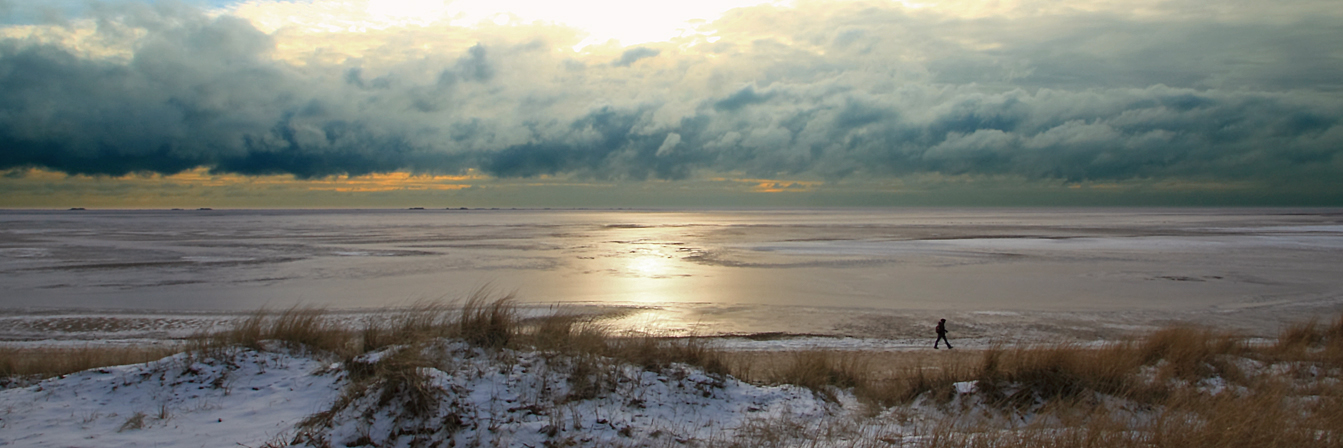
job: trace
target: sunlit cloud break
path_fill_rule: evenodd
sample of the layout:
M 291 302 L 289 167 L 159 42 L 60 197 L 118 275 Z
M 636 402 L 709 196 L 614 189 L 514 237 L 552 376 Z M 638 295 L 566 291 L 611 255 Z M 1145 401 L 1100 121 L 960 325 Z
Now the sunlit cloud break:
M 225 9 L 225 13 L 249 19 L 261 31 L 271 33 L 284 29 L 305 33 L 359 32 L 418 26 L 474 27 L 487 23 L 501 26 L 543 24 L 570 27 L 581 31 L 586 37 L 573 47 L 577 51 L 589 45 L 599 45 L 614 40 L 625 46 L 666 41 L 697 33 L 697 27 L 715 19 L 733 8 L 782 3 L 765 0 L 726 0 L 722 1 L 692 0 L 673 2 L 634 2 L 614 0 L 600 0 L 576 2 L 560 2 L 533 0 L 384 0 L 310 1 L 294 2 L 254 1 L 244 2 Z
M 880 186 L 910 178 L 971 179 L 1014 180 L 1025 185 L 1238 185 L 1232 190 L 1317 203 L 1343 200 L 1343 30 L 1340 12 L 1325 1 L 1207 6 L 1199 2 L 625 2 L 253 1 L 201 7 L 172 3 L 118 2 L 86 8 L 80 14 L 14 24 L 0 30 L 0 168 L 14 178 L 36 170 L 95 176 L 195 174 L 288 177 L 350 184 L 333 190 L 373 188 L 356 179 L 378 175 L 376 184 L 444 175 L 499 179 L 547 177 L 556 182 L 710 181 L 729 173 L 759 193 L 849 191 L 856 185 Z M 24 5 L 8 4 L 11 15 L 29 17 Z

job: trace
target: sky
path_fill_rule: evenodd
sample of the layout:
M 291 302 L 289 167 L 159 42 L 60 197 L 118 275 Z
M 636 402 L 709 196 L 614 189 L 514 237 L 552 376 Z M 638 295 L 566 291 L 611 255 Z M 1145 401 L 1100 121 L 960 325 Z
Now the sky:
M 728 1 L 347 0 L 149 1 L 0 0 L 0 202 L 6 208 L 123 207 L 577 207 L 1206 205 L 1215 206 L 1343 206 L 1343 31 L 1343 11 L 1334 0 L 1241 1 L 1168 0 Z

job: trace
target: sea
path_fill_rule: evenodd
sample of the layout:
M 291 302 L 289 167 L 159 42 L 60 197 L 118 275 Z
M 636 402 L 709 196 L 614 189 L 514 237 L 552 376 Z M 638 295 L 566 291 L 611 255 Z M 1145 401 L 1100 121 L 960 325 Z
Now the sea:
M 292 210 L 0 210 L 0 340 L 46 337 L 64 328 L 57 322 L 84 322 L 66 329 L 102 338 L 96 319 L 158 316 L 140 330 L 165 334 L 151 322 L 180 327 L 194 319 L 300 306 L 354 313 L 433 302 L 455 302 L 475 294 L 512 297 L 527 310 L 596 313 L 616 327 L 668 334 L 723 335 L 803 335 L 919 341 L 939 318 L 946 318 L 954 336 L 989 344 L 1004 340 L 1106 340 L 1153 328 L 1184 325 L 1210 326 L 1267 337 L 1295 322 L 1331 319 L 1343 312 L 1343 209 L 1063 208 L 551 209 L 454 209 Z

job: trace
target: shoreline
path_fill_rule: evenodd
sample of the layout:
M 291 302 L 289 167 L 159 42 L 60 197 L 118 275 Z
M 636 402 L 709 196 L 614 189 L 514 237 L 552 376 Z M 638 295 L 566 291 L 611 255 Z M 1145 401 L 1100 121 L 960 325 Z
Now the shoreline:
M 724 349 L 746 351 L 822 349 L 833 350 L 917 350 L 933 341 L 932 327 L 939 316 L 947 316 L 952 339 L 965 348 L 1062 343 L 1089 345 L 1117 341 L 1164 328 L 1190 326 L 1232 333 L 1251 339 L 1273 338 L 1286 326 L 1310 320 L 1312 316 L 1327 318 L 1343 313 L 1343 305 L 1325 303 L 1266 313 L 1255 310 L 1221 310 L 1175 313 L 1157 310 L 1103 311 L 1069 311 L 991 310 L 975 311 L 899 310 L 705 304 L 672 304 L 666 305 L 590 303 L 584 304 L 539 304 L 518 302 L 519 318 L 526 319 L 561 313 L 589 319 L 617 332 L 675 338 L 689 337 L 716 340 Z M 281 312 L 285 309 L 237 311 L 165 311 L 69 308 L 65 309 L 0 309 L 0 347 L 157 346 L 186 343 L 193 335 L 227 330 L 235 321 L 263 312 Z M 408 308 L 389 307 L 370 309 L 316 309 L 353 326 L 375 316 L 391 314 Z

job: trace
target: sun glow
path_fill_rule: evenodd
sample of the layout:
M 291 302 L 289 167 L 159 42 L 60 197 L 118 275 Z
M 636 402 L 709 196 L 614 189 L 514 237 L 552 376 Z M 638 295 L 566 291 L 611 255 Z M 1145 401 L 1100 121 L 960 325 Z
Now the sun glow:
M 698 27 L 721 16 L 730 9 L 765 4 L 784 4 L 778 0 L 690 0 L 675 2 L 633 2 L 621 0 L 594 0 L 571 2 L 532 0 L 349 0 L 278 2 L 271 0 L 253 0 L 229 8 L 228 13 L 249 19 L 265 32 L 287 31 L 305 33 L 360 32 L 410 26 L 429 27 L 464 27 L 551 24 L 577 28 L 586 36 L 574 49 L 607 44 L 614 40 L 623 46 L 669 41 L 678 37 L 700 34 Z
M 625 267 L 632 273 L 641 277 L 663 277 L 667 275 L 670 268 L 667 257 L 655 255 L 650 255 L 632 258 Z

